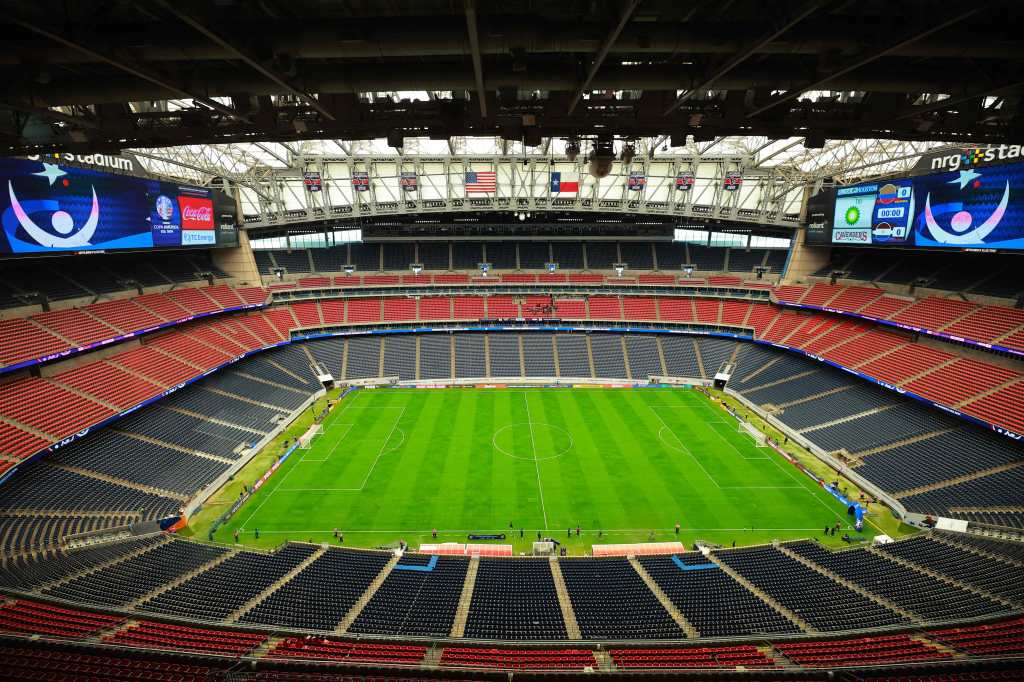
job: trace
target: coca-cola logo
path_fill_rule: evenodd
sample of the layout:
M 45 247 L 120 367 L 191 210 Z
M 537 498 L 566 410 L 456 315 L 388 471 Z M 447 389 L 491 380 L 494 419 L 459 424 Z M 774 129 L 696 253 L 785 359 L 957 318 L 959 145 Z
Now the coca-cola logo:
M 180 196 L 178 198 L 182 221 L 182 229 L 213 229 L 214 225 L 213 206 L 211 199 Z
M 212 207 L 186 207 L 183 211 L 183 215 L 186 219 L 202 221 L 207 221 L 212 219 Z

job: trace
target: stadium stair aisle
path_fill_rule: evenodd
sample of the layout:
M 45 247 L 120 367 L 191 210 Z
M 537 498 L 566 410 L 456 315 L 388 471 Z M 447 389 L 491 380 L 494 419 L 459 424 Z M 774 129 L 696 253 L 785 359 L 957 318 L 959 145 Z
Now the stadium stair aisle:
M 213 417 L 174 405 L 162 405 L 160 406 L 169 411 L 189 416 L 212 423 L 246 431 L 260 437 L 266 435 L 265 432 L 260 431 L 248 426 L 236 423 L 219 418 Z
M 233 557 L 239 553 L 240 549 L 235 548 L 227 551 L 221 554 L 210 561 L 193 569 L 181 575 L 176 578 L 161 585 L 124 606 L 125 610 L 135 610 L 142 604 L 150 600 L 183 584 L 197 575 L 204 572 L 211 570 L 225 561 Z
M 396 555 L 392 557 L 365 591 L 344 616 L 338 625 L 335 629 L 335 634 L 345 634 L 350 626 L 354 623 L 362 611 L 383 584 L 394 568 L 399 562 L 401 557 Z
M 848 390 L 853 385 L 840 386 L 814 394 L 806 396 L 782 403 L 773 406 L 775 412 L 787 408 L 823 398 Z
M 460 638 L 464 636 L 465 628 L 468 617 L 480 562 L 479 555 L 470 558 L 465 576 L 461 594 L 450 633 L 450 636 L 454 638 Z
M 898 403 L 892 403 L 860 412 L 830 421 L 816 424 L 797 430 L 797 433 L 803 434 L 826 428 L 885 411 L 897 407 Z
M 161 440 L 154 437 L 139 433 L 126 431 L 114 428 L 110 428 L 111 432 L 161 447 L 208 459 L 226 464 L 233 464 L 236 460 L 231 459 L 202 451 L 187 448 L 180 445 Z
M 699 638 L 700 634 L 692 624 L 687 620 L 643 567 L 637 560 L 635 556 L 630 556 L 628 559 L 631 565 L 658 600 L 689 638 Z
M 328 547 L 323 544 L 302 561 L 296 565 L 292 569 L 226 617 L 224 622 L 237 623 L 243 616 L 286 584 L 326 552 Z
M 819 573 L 876 603 L 885 608 L 900 614 L 911 622 L 920 623 L 926 621 L 922 617 L 898 606 L 890 601 L 832 572 L 798 553 L 793 551 L 784 544 L 778 544 L 776 549 L 792 559 Z
M 723 562 L 719 561 L 715 561 L 719 568 L 733 579 L 776 611 L 785 617 L 804 632 L 811 633 L 818 632 L 815 628 L 811 627 L 808 623 L 782 604 L 757 587 L 734 569 Z
M 46 461 L 40 464 L 45 465 L 53 468 L 71 472 L 85 477 L 103 481 L 143 492 L 178 500 L 184 503 L 188 501 L 190 496 L 185 494 L 138 483 L 134 481 L 114 476 L 93 470 L 56 462 Z
M 954 432 L 956 428 L 945 428 L 919 434 L 904 439 L 865 450 L 847 454 L 848 457 L 860 460 L 866 457 L 900 447 L 913 444 L 922 441 Z M 863 462 L 858 462 L 853 466 L 856 466 Z
M 930 576 L 938 580 L 981 596 L 992 601 L 1005 605 L 1009 609 L 1020 611 L 1024 605 L 1010 601 L 1005 598 L 973 585 L 961 581 L 950 576 L 939 573 L 927 567 L 913 563 L 901 557 L 882 551 L 876 546 L 866 547 L 867 551 L 904 567 Z
M 582 639 L 582 634 L 575 615 L 571 600 L 569 596 L 561 570 L 560 564 L 554 555 L 549 558 L 549 563 L 556 592 L 567 633 L 567 637 L 571 640 L 578 640 Z
M 173 541 L 170 535 L 159 537 L 152 543 L 144 543 L 133 551 L 115 557 L 107 561 L 90 566 L 80 571 L 74 572 L 51 581 L 34 586 L 35 591 L 40 593 L 48 591 L 82 577 L 111 567 L 138 556 L 148 551 Z
M 1020 568 L 1024 568 L 1024 561 L 1019 561 L 1008 556 L 994 553 L 989 551 L 978 545 L 970 542 L 957 542 L 949 535 L 942 533 L 930 533 L 929 539 L 959 550 L 971 553 Z
M 971 472 L 952 478 L 921 486 L 892 493 L 893 497 L 899 499 L 926 492 L 940 489 L 1018 468 L 1024 465 L 1024 461 L 1018 461 L 1007 463 L 986 469 Z

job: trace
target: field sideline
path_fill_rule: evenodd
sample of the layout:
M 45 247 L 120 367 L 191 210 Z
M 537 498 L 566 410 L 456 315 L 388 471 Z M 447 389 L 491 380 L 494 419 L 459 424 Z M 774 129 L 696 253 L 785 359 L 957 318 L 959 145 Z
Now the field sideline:
M 333 528 L 343 532 L 345 546 L 376 546 L 403 538 L 414 547 L 431 540 L 431 529 L 438 529 L 438 541 L 465 541 L 468 533 L 507 533 L 518 551 L 527 551 L 538 532 L 565 541 L 570 527 L 569 550 L 580 554 L 597 542 L 633 542 L 675 539 L 674 523 L 681 523 L 680 540 L 689 544 L 698 539 L 737 545 L 813 536 L 821 538 L 824 524 L 850 525 L 842 505 L 769 448 L 758 448 L 751 437 L 738 432 L 735 420 L 701 393 L 691 389 L 511 389 L 361 390 L 347 396 L 331 413 L 312 448 L 297 451 L 214 538 L 229 543 L 236 528 L 243 543 L 274 547 L 287 539 L 334 543 Z M 864 538 L 877 529 L 867 526 Z

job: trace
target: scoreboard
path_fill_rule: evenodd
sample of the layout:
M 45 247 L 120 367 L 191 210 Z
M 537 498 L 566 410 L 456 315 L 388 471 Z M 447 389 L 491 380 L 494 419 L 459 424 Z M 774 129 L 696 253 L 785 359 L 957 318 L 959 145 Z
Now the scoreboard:
M 948 171 L 853 185 L 823 191 L 808 201 L 809 224 L 807 234 L 807 243 L 859 246 L 895 246 L 921 248 L 996 251 L 1005 250 L 1024 250 L 1024 161 L 983 166 L 962 166 Z

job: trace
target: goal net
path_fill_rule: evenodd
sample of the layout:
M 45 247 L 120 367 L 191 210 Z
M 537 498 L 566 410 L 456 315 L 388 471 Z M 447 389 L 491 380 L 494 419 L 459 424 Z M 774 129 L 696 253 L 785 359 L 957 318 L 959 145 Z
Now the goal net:
M 738 421 L 738 431 L 752 437 L 757 447 L 766 447 L 766 436 L 751 424 L 745 421 Z
M 298 438 L 299 448 L 307 450 L 311 448 L 312 444 L 316 437 L 323 433 L 323 426 L 320 424 L 316 424 L 312 426 L 303 434 Z

